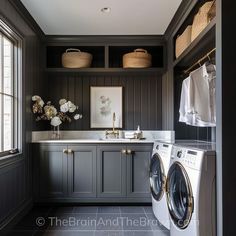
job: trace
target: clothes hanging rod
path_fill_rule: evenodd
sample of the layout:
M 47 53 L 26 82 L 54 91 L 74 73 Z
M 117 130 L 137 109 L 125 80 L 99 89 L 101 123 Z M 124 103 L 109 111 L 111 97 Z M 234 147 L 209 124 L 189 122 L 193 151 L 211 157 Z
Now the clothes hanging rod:
M 190 72 L 190 71 L 198 65 L 201 65 L 201 62 L 207 58 L 210 58 L 210 55 L 217 50 L 216 49 L 215 47 L 214 49 L 213 49 L 206 54 L 195 63 L 190 67 L 183 72 L 186 74 Z

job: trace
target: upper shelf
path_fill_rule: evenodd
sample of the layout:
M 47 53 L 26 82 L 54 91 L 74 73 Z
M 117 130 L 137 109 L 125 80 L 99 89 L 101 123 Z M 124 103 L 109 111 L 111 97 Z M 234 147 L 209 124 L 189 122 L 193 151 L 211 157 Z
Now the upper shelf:
M 197 60 L 195 59 L 205 54 L 213 48 L 215 47 L 215 33 L 216 19 L 214 18 L 207 26 L 198 36 L 187 48 L 173 63 L 174 67 L 178 66 L 183 67 L 189 66 Z
M 109 46 L 105 45 L 101 46 L 60 46 L 56 45 L 56 46 L 51 45 L 46 47 L 46 53 L 47 59 L 45 72 L 60 72 L 93 73 L 116 73 L 114 72 L 121 73 L 163 73 L 165 66 L 164 58 L 165 60 L 165 44 L 162 45 L 135 45 Z M 90 68 L 86 68 L 70 69 L 62 67 L 62 62 L 61 58 L 63 53 L 65 52 L 67 48 L 76 48 L 82 51 L 91 53 L 93 56 L 92 64 Z M 127 53 L 132 52 L 138 48 L 142 48 L 152 55 L 152 67 L 148 68 L 140 68 L 124 69 L 122 63 L 123 55 Z
M 164 70 L 163 68 L 157 68 L 151 67 L 153 68 L 125 68 L 127 69 L 119 68 L 80 68 L 76 69 L 60 68 L 48 68 L 47 67 L 46 72 L 55 73 L 59 73 L 63 72 L 70 73 L 79 73 L 83 74 L 92 73 L 130 73 L 142 73 L 161 74 L 165 71 Z

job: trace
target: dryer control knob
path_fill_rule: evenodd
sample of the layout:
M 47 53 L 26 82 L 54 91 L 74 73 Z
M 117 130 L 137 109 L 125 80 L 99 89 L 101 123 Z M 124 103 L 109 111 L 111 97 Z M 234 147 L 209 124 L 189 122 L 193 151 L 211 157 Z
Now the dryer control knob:
M 159 145 L 156 145 L 156 150 L 159 150 Z
M 177 157 L 180 158 L 182 157 L 182 151 L 178 151 L 177 153 Z

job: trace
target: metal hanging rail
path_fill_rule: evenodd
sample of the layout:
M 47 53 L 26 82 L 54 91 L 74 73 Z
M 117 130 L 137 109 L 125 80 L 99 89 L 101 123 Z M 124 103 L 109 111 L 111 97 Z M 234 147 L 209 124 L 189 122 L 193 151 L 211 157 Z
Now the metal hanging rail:
M 205 60 L 207 58 L 211 59 L 210 58 L 210 55 L 217 50 L 216 49 L 215 47 L 214 49 L 213 49 L 206 54 L 206 55 L 201 58 L 195 63 L 190 67 L 183 72 L 186 74 L 190 72 L 190 71 L 198 65 L 202 66 L 201 65 L 201 62 Z

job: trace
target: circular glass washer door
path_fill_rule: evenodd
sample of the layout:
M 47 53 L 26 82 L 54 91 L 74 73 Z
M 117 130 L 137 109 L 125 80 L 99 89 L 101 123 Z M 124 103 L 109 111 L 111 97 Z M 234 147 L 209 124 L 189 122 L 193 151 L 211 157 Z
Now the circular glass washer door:
M 194 208 L 193 200 L 192 189 L 189 178 L 186 171 L 180 162 L 176 162 L 174 163 L 173 163 L 168 172 L 166 186 L 168 207 L 170 215 L 174 223 L 178 228 L 182 229 L 186 228 L 189 224 L 191 220 L 192 213 Z
M 158 201 L 160 201 L 162 198 L 165 190 L 166 178 L 162 161 L 158 153 L 155 153 L 152 157 L 150 165 L 150 185 L 151 193 L 154 199 Z

